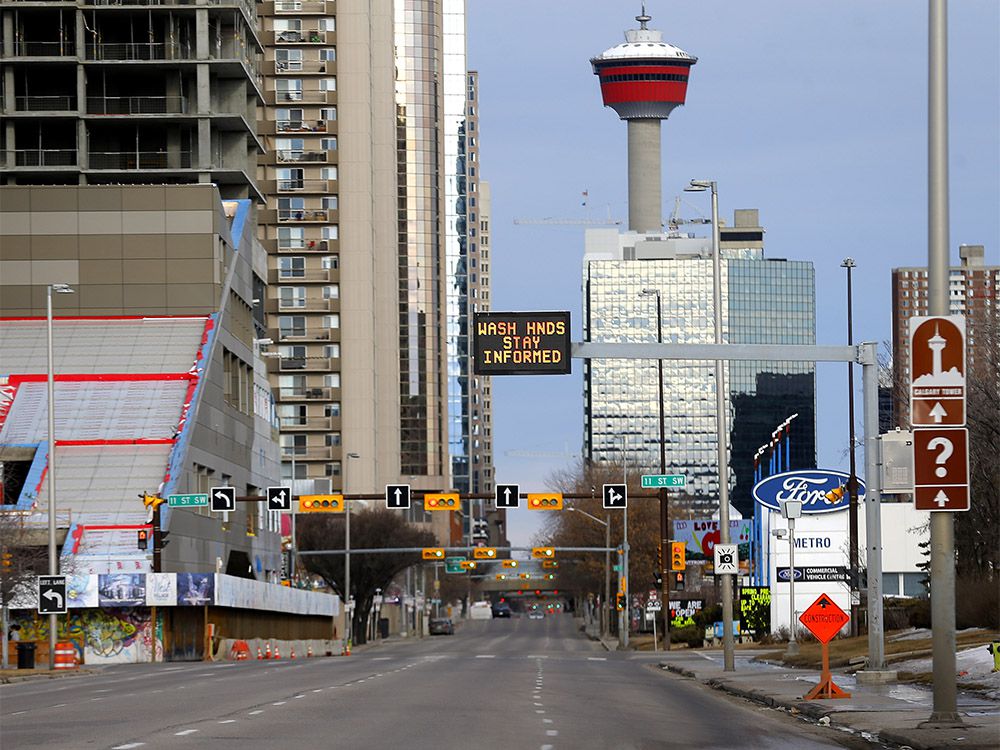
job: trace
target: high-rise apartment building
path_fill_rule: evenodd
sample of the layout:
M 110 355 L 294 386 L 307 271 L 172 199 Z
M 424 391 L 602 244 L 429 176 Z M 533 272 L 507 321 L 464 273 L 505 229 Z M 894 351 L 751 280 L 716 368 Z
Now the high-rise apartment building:
M 109 2 L 32 1 L 0 0 L 0 92 L 0 155 L 4 184 L 55 184 L 216 183 L 223 198 L 260 198 L 255 175 L 255 156 L 262 149 L 256 136 L 255 111 L 260 98 L 257 67 L 261 49 L 257 32 L 257 4 L 251 0 L 222 0 L 201 4 L 173 1 L 113 0 Z
M 614 230 L 588 230 L 584 269 L 585 339 L 596 342 L 655 342 L 658 336 L 656 298 L 643 290 L 655 291 L 661 302 L 662 340 L 667 343 L 710 343 L 714 341 L 711 244 L 709 239 L 661 234 L 622 233 Z M 721 228 L 723 340 L 729 343 L 815 344 L 815 290 L 812 263 L 764 258 L 763 235 L 756 210 L 737 210 L 734 226 Z M 778 425 L 793 414 L 799 415 L 791 424 L 792 467 L 815 466 L 815 367 L 809 363 L 752 361 L 726 363 L 730 434 L 731 502 L 746 515 L 752 512 L 753 454 Z M 585 362 L 585 457 L 593 461 L 621 462 L 642 472 L 659 470 L 659 400 L 658 362 L 601 359 Z M 707 513 L 719 503 L 714 367 L 711 361 L 663 361 L 663 390 L 667 471 L 686 474 L 688 491 Z
M 488 385 L 474 382 L 469 371 L 468 328 L 472 307 L 488 296 L 488 278 L 472 265 L 480 262 L 479 163 L 476 74 L 466 70 L 464 0 L 357 0 L 276 2 L 261 5 L 266 104 L 260 113 L 260 129 L 267 151 L 258 174 L 267 197 L 258 233 L 270 253 L 269 336 L 273 341 L 272 379 L 279 400 L 285 476 L 313 482 L 315 487 L 366 489 L 401 480 L 417 488 L 469 491 L 491 456 L 474 433 L 486 429 L 488 406 L 480 406 L 480 423 L 473 423 L 474 399 L 488 399 Z
M 949 314 L 966 316 L 967 371 L 977 377 L 998 376 L 983 370 L 990 365 L 979 353 L 983 336 L 996 336 L 1000 326 L 1000 265 L 985 265 L 985 247 L 981 245 L 961 245 L 959 249 L 961 266 L 949 268 Z M 927 267 L 904 267 L 892 269 L 892 344 L 894 393 L 893 408 L 894 426 L 906 427 L 909 423 L 908 393 L 905 384 L 909 382 L 909 326 L 911 317 L 928 315 Z

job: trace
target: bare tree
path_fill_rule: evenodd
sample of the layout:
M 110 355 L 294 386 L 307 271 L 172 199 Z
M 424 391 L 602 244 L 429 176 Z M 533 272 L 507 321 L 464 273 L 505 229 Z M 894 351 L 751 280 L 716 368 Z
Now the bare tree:
M 20 597 L 29 595 L 39 574 L 44 574 L 47 570 L 47 548 L 38 545 L 36 528 L 28 523 L 30 514 L 12 508 L 0 510 L 0 598 L 2 637 L 2 667 L 8 668 L 8 650 L 7 645 L 8 635 L 9 609 L 11 602 Z
M 421 563 L 421 554 L 414 553 L 351 554 L 351 593 L 354 597 L 355 607 L 352 622 L 352 632 L 356 643 L 366 643 L 366 626 L 377 589 L 386 589 L 395 576 L 407 568 Z M 343 555 L 309 555 L 308 550 L 345 549 L 345 524 L 342 516 L 316 514 L 300 516 L 298 523 L 298 546 L 303 566 L 310 572 L 321 577 L 347 601 L 349 597 L 344 590 L 345 559 Z M 385 509 L 370 509 L 351 514 L 351 547 L 362 549 L 409 547 L 416 548 L 434 546 L 435 539 L 432 533 L 409 524 L 396 512 Z

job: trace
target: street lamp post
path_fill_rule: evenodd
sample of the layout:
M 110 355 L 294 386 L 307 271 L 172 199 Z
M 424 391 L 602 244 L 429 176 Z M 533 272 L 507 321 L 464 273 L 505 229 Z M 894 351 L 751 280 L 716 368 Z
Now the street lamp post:
M 360 455 L 354 451 L 346 454 L 342 469 L 344 473 L 342 491 L 344 495 L 345 519 L 345 566 L 344 589 L 346 620 L 345 625 L 345 637 L 349 644 L 352 637 L 353 611 L 350 586 L 351 582 L 350 529 L 351 505 L 347 497 L 347 483 L 348 473 L 347 468 L 351 459 L 359 459 Z
M 801 500 L 782 500 L 781 505 L 781 514 L 788 521 L 789 529 L 789 594 L 790 602 L 789 609 L 790 613 L 789 638 L 786 655 L 791 656 L 796 656 L 799 652 L 796 636 L 795 613 L 795 565 L 794 561 L 795 539 L 795 520 L 801 516 L 802 504 Z
M 856 469 L 855 409 L 854 396 L 854 363 L 848 362 L 848 382 L 849 394 L 848 399 L 849 433 L 849 477 L 848 482 L 849 504 L 849 554 L 850 578 L 851 634 L 856 637 L 859 631 L 858 616 L 859 605 L 858 582 L 859 557 L 858 548 L 858 491 Z M 847 270 L 847 342 L 850 347 L 853 343 L 852 269 L 856 266 L 854 259 L 847 257 L 840 265 Z
M 607 517 L 607 520 L 602 520 L 583 510 L 573 507 L 569 507 L 568 510 L 579 513 L 589 518 L 599 524 L 605 527 L 605 601 L 602 610 L 602 618 L 601 622 L 602 638 L 606 638 L 609 630 L 609 623 L 610 581 L 610 513 Z
M 50 576 L 58 575 L 56 518 L 55 403 L 53 342 L 53 315 L 52 294 L 71 294 L 75 292 L 68 284 L 56 283 L 47 286 L 47 315 L 46 319 L 47 345 L 47 394 L 48 428 L 48 462 L 47 473 L 49 506 L 48 511 L 48 571 Z M 57 637 L 57 615 L 49 614 L 49 669 L 54 671 Z
M 666 550 L 669 543 L 669 508 L 666 488 L 660 487 L 658 491 L 660 508 L 660 547 L 661 553 L 659 558 L 661 581 L 661 590 L 664 643 L 666 650 L 670 650 L 669 615 L 668 597 L 669 591 L 668 574 L 666 562 Z M 665 428 L 663 370 L 663 359 L 658 359 L 659 448 L 659 470 L 661 475 L 666 474 L 665 451 Z M 650 296 L 655 294 L 656 302 L 657 332 L 657 343 L 663 344 L 661 297 L 659 289 L 642 289 L 642 295 Z
M 726 388 L 723 359 L 716 359 L 715 364 L 719 481 L 719 508 L 720 544 L 730 544 L 729 507 L 729 484 Z M 722 327 L 722 310 L 720 234 L 717 185 L 716 181 L 692 180 L 685 191 L 697 192 L 711 190 L 711 205 L 713 276 L 714 339 L 716 344 L 723 344 Z M 724 671 L 735 671 L 732 606 L 733 596 L 733 583 L 732 574 L 723 574 L 722 587 Z

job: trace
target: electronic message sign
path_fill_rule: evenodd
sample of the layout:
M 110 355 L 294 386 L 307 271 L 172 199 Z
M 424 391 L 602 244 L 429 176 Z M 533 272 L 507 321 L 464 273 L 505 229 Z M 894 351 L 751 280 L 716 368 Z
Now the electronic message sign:
M 571 370 L 570 315 L 567 311 L 525 312 L 490 312 L 475 313 L 473 343 L 475 375 L 569 374 Z

